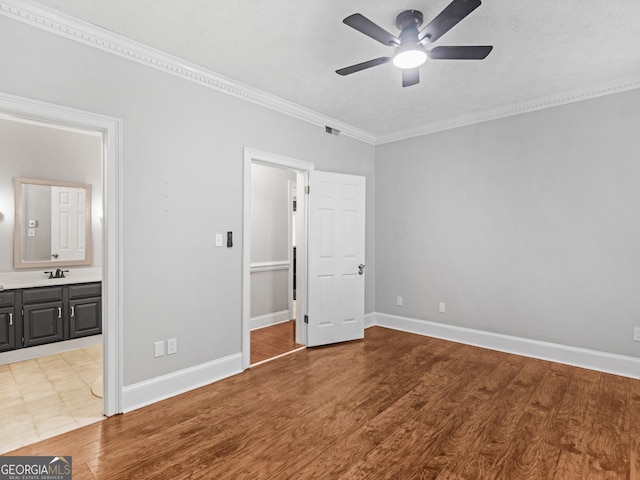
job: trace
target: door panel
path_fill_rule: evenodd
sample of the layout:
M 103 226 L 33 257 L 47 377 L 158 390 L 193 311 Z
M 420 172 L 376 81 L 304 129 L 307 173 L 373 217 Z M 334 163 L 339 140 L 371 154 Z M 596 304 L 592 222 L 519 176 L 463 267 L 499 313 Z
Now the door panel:
M 62 302 L 24 305 L 24 346 L 31 346 L 63 340 Z
M 309 214 L 309 275 L 307 347 L 364 338 L 364 275 L 359 274 L 358 266 L 364 263 L 365 243 L 365 177 L 314 171 L 310 175 Z
M 76 338 L 103 333 L 102 332 L 101 314 L 102 310 L 101 298 L 89 298 L 91 299 L 74 300 L 70 301 L 70 338 Z
M 60 260 L 76 260 L 85 258 L 86 247 L 85 242 L 86 195 L 83 188 L 51 187 L 51 242 L 52 258 Z

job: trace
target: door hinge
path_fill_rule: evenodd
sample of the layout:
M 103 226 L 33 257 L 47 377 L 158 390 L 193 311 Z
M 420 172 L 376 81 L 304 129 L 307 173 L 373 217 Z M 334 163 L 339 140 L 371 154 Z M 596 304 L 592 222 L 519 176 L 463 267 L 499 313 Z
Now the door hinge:
M 310 193 L 310 187 L 308 184 L 305 188 L 305 193 L 308 194 Z
M 304 323 L 307 324 L 309 323 L 309 320 L 308 315 L 304 315 Z

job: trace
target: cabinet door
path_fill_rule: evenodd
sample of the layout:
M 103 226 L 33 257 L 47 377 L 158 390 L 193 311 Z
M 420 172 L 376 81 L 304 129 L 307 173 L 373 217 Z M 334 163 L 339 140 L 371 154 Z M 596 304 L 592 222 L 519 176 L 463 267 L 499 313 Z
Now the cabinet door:
M 15 322 L 14 307 L 5 307 L 0 309 L 0 351 L 10 350 L 15 348 Z
M 101 298 L 90 298 L 79 300 L 72 300 L 69 302 L 70 308 L 70 338 L 75 338 L 99 334 L 102 332 L 101 323 Z
M 30 305 L 23 306 L 24 316 L 24 346 L 33 346 L 63 340 L 63 331 L 62 302 L 53 302 Z

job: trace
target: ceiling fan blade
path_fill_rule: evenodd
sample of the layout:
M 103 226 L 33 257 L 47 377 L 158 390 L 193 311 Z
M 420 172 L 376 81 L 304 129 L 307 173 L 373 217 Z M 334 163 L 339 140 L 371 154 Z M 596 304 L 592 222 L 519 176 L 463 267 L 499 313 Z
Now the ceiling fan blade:
M 400 44 L 399 39 L 359 13 L 356 13 L 344 18 L 343 23 L 374 39 L 383 44 L 391 46 L 398 45 Z
M 419 83 L 420 79 L 419 72 L 419 68 L 418 67 L 411 69 L 402 69 L 402 86 L 405 87 L 411 86 Z
M 431 43 L 435 41 L 447 32 L 474 10 L 481 5 L 481 0 L 454 0 L 436 17 L 429 23 L 421 33 L 419 41 L 424 44 Z
M 347 67 L 335 71 L 337 74 L 345 76 L 359 71 L 379 65 L 389 62 L 393 57 L 380 57 L 375 59 L 364 62 Z
M 428 53 L 429 58 L 434 59 L 445 59 L 460 60 L 464 59 L 479 60 L 486 58 L 493 48 L 493 46 L 441 46 L 431 49 Z

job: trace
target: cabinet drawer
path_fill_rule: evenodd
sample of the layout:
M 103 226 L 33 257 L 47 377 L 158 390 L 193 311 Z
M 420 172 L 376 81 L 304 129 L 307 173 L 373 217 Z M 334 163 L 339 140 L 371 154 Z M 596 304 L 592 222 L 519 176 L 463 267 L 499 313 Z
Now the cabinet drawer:
M 90 283 L 92 284 L 87 284 L 69 285 L 69 298 L 71 299 L 87 297 L 101 297 L 101 283 Z
M 62 287 L 46 287 L 44 288 L 31 289 L 23 290 L 23 304 L 42 302 L 51 301 L 62 300 Z
M 11 291 L 1 291 L 0 294 L 0 307 L 9 306 L 10 306 L 14 305 L 15 297 L 15 292 Z

